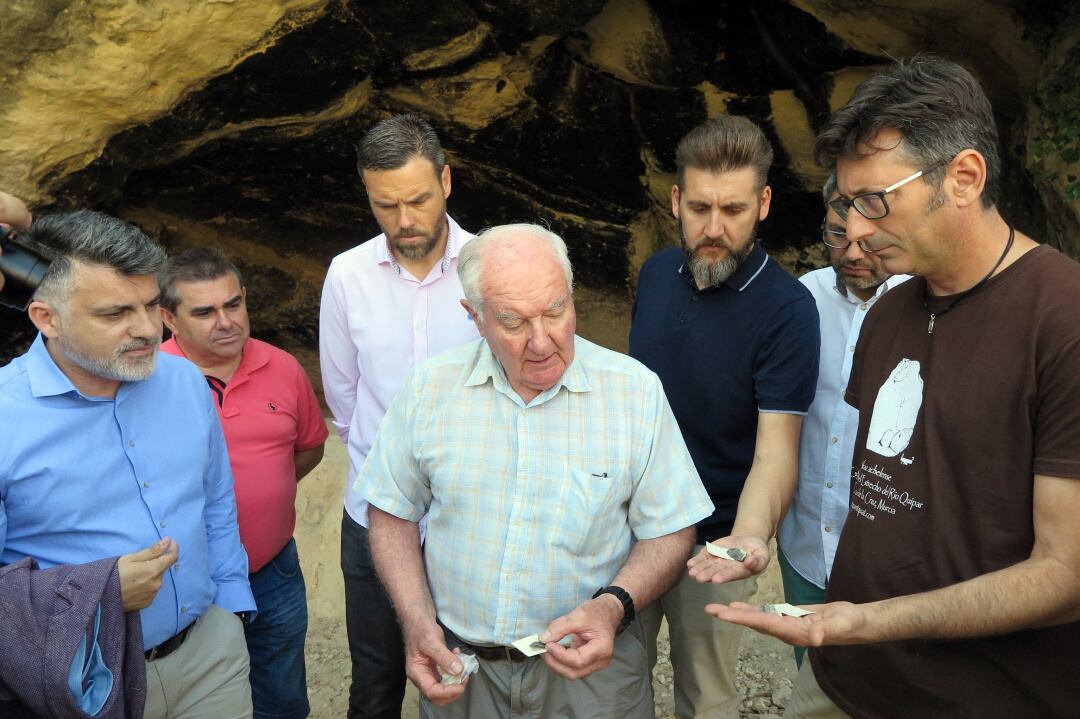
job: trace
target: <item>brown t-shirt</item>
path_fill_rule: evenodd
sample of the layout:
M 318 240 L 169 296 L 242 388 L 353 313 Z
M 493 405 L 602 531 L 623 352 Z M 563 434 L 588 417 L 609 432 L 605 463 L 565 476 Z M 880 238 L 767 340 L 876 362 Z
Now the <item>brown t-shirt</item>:
M 936 319 L 933 334 L 928 333 L 929 315 L 923 307 L 925 281 L 919 278 L 892 289 L 870 312 L 860 335 L 846 397 L 860 412 L 851 486 L 851 505 L 828 586 L 827 599 L 866 602 L 933 590 L 1013 565 L 1029 557 L 1033 544 L 1033 473 L 1080 479 L 1080 266 L 1046 245 L 1034 249 Z M 1075 686 L 1080 663 L 1080 622 L 980 639 L 894 642 L 810 650 L 811 663 L 821 687 L 838 705 L 856 717 L 1080 717 L 1080 693 Z M 950 298 L 934 298 L 929 311 L 940 310 Z

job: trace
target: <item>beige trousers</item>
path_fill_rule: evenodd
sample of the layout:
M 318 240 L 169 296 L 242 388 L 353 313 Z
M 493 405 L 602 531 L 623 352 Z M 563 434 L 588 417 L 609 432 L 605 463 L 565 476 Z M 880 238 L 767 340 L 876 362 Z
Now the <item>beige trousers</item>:
M 802 664 L 798 672 L 791 697 L 783 715 L 785 719 L 852 719 L 849 715 L 842 710 L 823 692 L 818 683 L 811 667 L 811 663 L 808 658 Z
M 252 715 L 251 691 L 249 681 L 249 661 L 242 621 L 236 615 L 212 604 L 195 625 L 182 645 L 169 656 L 146 663 L 147 695 L 144 719 L 250 719 Z
M 739 693 L 735 686 L 735 675 L 739 646 L 744 631 L 742 627 L 715 619 L 703 611 L 706 604 L 748 600 L 756 591 L 756 578 L 721 584 L 701 584 L 686 574 L 670 591 L 639 613 L 649 641 L 650 667 L 656 663 L 656 639 L 663 615 L 667 618 L 671 642 L 671 659 L 674 677 L 675 714 L 680 719 L 738 719 Z M 704 547 L 697 546 L 695 554 Z

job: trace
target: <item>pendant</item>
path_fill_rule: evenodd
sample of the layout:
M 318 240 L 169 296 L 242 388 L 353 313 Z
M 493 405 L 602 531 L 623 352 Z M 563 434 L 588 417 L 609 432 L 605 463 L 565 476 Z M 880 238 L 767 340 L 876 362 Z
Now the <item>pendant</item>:
M 927 330 L 928 334 L 933 334 L 935 320 L 936 314 L 929 314 L 929 321 Z

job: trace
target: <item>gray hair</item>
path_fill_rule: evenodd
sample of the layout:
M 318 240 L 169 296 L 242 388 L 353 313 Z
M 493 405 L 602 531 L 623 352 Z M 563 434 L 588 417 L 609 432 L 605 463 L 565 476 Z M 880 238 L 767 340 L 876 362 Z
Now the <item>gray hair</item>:
M 156 275 L 165 264 L 166 254 L 163 248 L 135 225 L 103 213 L 83 209 L 46 216 L 36 220 L 26 235 L 34 241 L 50 248 L 56 253 L 56 257 L 35 293 L 33 298 L 57 306 L 66 302 L 74 288 L 73 269 L 75 262 L 107 267 L 127 276 L 141 276 Z
M 680 190 L 685 189 L 685 170 L 690 167 L 715 173 L 723 173 L 750 167 L 754 169 L 759 191 L 765 187 L 773 159 L 773 150 L 771 144 L 759 126 L 744 116 L 721 115 L 697 126 L 679 141 L 675 155 L 677 174 L 677 184 Z
M 484 253 L 487 248 L 509 234 L 518 233 L 528 234 L 540 240 L 549 247 L 554 254 L 564 273 L 568 291 L 573 291 L 573 272 L 564 240 L 546 228 L 535 224 L 519 223 L 492 227 L 484 230 L 462 246 L 458 258 L 458 276 L 466 298 L 478 316 L 482 317 L 483 302 L 481 289 Z
M 835 170 L 829 176 L 823 186 L 822 195 L 823 203 L 827 206 L 829 201 L 837 191 L 837 180 Z
M 861 147 L 885 130 L 897 130 L 903 138 L 897 150 L 921 169 L 940 163 L 944 164 L 921 177 L 933 188 L 940 188 L 946 172 L 944 165 L 964 149 L 975 149 L 986 161 L 986 180 L 982 203 L 985 208 L 993 206 L 998 199 L 1001 164 L 998 148 L 998 135 L 991 105 L 979 83 L 970 72 L 955 63 L 928 55 L 919 55 L 905 62 L 897 62 L 883 72 L 860 83 L 848 103 L 832 115 L 816 138 L 815 159 L 826 168 L 834 168 L 838 157 L 858 157 L 864 154 Z
M 379 122 L 370 129 L 357 146 L 357 168 L 360 175 L 369 170 L 384 170 L 400 168 L 416 156 L 426 158 L 433 166 L 437 174 L 441 173 L 446 163 L 445 155 L 437 135 L 428 122 L 419 116 L 411 114 L 398 114 Z
M 231 273 L 235 275 L 239 285 L 243 288 L 243 280 L 240 272 L 219 249 L 211 247 L 201 247 L 188 250 L 170 259 L 165 268 L 159 275 L 159 286 L 161 290 L 161 306 L 174 313 L 182 300 L 176 287 L 178 282 L 202 282 L 214 280 Z

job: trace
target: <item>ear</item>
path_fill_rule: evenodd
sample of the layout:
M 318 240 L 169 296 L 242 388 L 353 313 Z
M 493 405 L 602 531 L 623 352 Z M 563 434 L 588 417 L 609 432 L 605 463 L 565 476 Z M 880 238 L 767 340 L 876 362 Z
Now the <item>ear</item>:
M 449 198 L 451 191 L 451 171 L 449 165 L 444 165 L 441 175 L 441 182 L 445 199 Z
M 760 199 L 759 221 L 764 221 L 767 217 L 769 212 L 771 201 L 771 187 L 767 185 L 763 188 Z
M 32 301 L 27 308 L 29 318 L 38 330 L 48 339 L 54 339 L 60 335 L 60 318 L 59 314 L 53 306 L 46 302 L 40 301 Z
M 474 323 L 479 327 L 480 322 L 480 318 L 478 314 L 471 305 L 466 299 L 459 300 L 461 305 L 467 312 L 472 319 Z
M 945 178 L 952 181 L 954 201 L 958 207 L 965 207 L 979 202 L 985 188 L 986 178 L 986 160 L 977 150 L 967 149 L 960 152 L 949 166 Z
M 672 204 L 672 211 L 673 215 L 677 220 L 680 216 L 679 208 L 680 202 L 680 191 L 678 186 L 676 183 L 672 188 L 671 200 Z
M 178 334 L 176 327 L 176 318 L 174 313 L 162 306 L 160 310 L 163 321 L 170 331 L 174 336 Z

